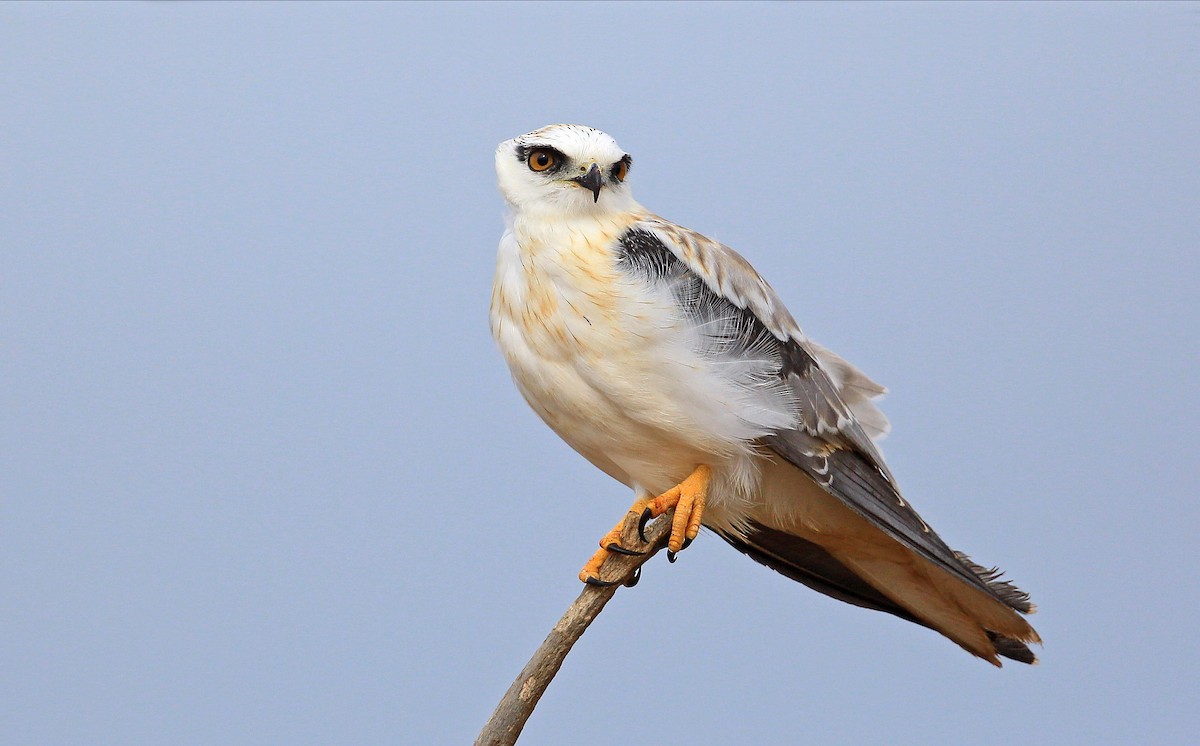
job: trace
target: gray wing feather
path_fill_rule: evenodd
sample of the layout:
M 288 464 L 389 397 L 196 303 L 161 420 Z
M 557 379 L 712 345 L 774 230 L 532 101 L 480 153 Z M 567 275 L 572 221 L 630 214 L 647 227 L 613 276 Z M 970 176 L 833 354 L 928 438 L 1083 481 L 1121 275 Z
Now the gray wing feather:
M 720 243 L 654 216 L 639 222 L 619 240 L 619 258 L 626 269 L 652 281 L 667 276 L 689 280 L 686 293 L 675 294 L 685 312 L 711 317 L 718 313 L 737 320 L 730 328 L 738 330 L 727 342 L 732 347 L 758 355 L 768 352 L 778 363 L 778 373 L 793 398 L 797 412 L 793 428 L 779 428 L 762 439 L 764 445 L 800 469 L 841 502 L 919 556 L 1020 611 L 1029 610 L 1028 597 L 948 546 L 903 498 L 871 437 L 887 431 L 887 421 L 870 400 L 885 391 L 846 361 L 807 339 L 773 290 L 739 254 Z

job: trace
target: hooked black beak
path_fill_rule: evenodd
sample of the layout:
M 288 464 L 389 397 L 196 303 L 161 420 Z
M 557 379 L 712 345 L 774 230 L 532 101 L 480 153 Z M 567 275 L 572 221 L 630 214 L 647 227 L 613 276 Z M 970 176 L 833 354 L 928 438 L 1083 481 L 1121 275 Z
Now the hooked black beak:
M 594 196 L 594 202 L 598 202 L 599 195 L 603 184 L 603 176 L 597 164 L 593 163 L 586 175 L 574 178 L 573 181 L 590 190 Z

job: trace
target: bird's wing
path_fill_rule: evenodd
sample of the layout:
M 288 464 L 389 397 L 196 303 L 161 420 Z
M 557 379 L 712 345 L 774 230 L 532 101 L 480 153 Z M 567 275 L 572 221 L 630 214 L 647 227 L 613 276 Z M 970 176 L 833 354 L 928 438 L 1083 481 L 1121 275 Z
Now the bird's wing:
M 761 439 L 764 445 L 798 468 L 840 502 L 918 556 L 1016 610 L 1028 613 L 1032 608 L 1027 595 L 947 546 L 901 495 L 871 436 L 886 432 L 887 422 L 870 400 L 885 391 L 846 361 L 808 340 L 774 291 L 738 253 L 722 244 L 657 217 L 647 217 L 620 238 L 619 255 L 628 268 L 645 273 L 685 272 L 701 281 L 685 286 L 687 293 L 676 293 L 676 301 L 702 320 L 721 315 L 733 320 L 721 330 L 730 346 L 741 347 L 747 355 L 769 355 L 778 361 L 777 369 L 795 406 L 792 428 L 777 428 Z

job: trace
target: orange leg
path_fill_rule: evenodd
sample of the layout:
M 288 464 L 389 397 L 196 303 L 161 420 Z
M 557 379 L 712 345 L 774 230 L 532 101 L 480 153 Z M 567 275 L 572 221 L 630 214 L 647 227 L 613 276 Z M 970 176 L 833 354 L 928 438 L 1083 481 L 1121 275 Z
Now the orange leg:
M 676 553 L 686 547 L 697 535 L 700 527 L 711 478 L 711 469 L 705 465 L 700 465 L 683 482 L 653 499 L 638 499 L 628 511 L 640 517 L 638 534 L 642 534 L 645 524 L 652 518 L 657 517 L 674 508 L 668 555 L 669 561 L 674 562 Z M 611 583 L 600 580 L 600 569 L 611 553 L 632 554 L 641 554 L 623 547 L 620 542 L 625 522 L 623 518 L 600 541 L 600 548 L 585 565 L 579 575 L 581 581 L 594 585 L 608 585 Z
M 600 580 L 600 568 L 611 553 L 636 554 L 642 553 L 623 548 L 621 544 L 621 536 L 627 519 L 623 517 L 599 542 L 601 548 L 591 557 L 580 572 L 579 577 L 582 582 L 593 585 L 609 585 L 610 583 Z M 645 498 L 638 498 L 627 513 L 642 514 L 651 500 Z
M 674 507 L 668 557 L 673 561 L 673 555 L 687 546 L 698 534 L 702 519 L 711 479 L 711 468 L 705 465 L 701 465 L 681 483 L 650 501 L 643 512 L 641 525 L 652 518 L 658 517 Z

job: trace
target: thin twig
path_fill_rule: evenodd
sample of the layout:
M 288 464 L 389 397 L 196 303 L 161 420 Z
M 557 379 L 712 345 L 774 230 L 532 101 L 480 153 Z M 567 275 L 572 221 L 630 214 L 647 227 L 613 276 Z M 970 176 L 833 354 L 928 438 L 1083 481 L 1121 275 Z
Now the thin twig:
M 605 587 L 587 586 L 561 618 L 504 695 L 475 742 L 475 746 L 513 746 L 551 680 L 556 675 L 569 651 L 620 586 Z M 603 580 L 626 581 L 643 564 L 665 546 L 670 533 L 672 510 L 646 527 L 647 542 L 643 545 L 636 530 L 638 516 L 632 512 L 626 517 L 621 546 L 646 552 L 637 556 L 614 554 L 607 559 L 602 570 Z

